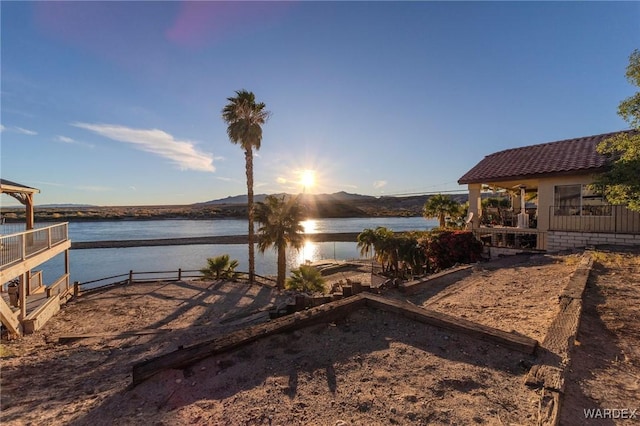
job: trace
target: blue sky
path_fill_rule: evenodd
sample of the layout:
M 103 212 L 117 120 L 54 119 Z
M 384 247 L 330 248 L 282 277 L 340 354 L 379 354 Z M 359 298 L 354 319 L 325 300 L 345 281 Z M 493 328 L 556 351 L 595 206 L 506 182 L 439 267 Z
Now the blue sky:
M 243 151 L 228 140 L 220 112 L 235 89 L 248 89 L 272 111 L 255 164 L 255 193 L 301 192 L 300 171 L 315 170 L 316 185 L 307 191 L 330 193 L 341 191 L 380 195 L 465 189 L 455 181 L 487 154 L 507 148 L 614 131 L 629 127 L 616 113 L 618 103 L 635 91 L 623 76 L 631 52 L 640 46 L 640 2 L 245 2 L 1 2 L 1 177 L 41 189 L 35 203 L 81 203 L 106 205 L 186 204 L 246 193 Z M 15 204 L 10 197 L 1 196 L 3 205 Z

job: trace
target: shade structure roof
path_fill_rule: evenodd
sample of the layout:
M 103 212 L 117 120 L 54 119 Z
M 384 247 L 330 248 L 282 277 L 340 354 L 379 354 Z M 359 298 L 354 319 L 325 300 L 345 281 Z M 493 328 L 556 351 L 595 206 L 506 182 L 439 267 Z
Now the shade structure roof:
M 39 193 L 41 190 L 34 188 L 18 183 L 5 179 L 0 179 L 0 193 L 17 193 L 30 194 Z
M 635 130 L 628 130 L 545 143 L 510 149 L 488 155 L 458 180 L 458 184 L 485 183 L 507 181 L 577 173 L 594 173 L 601 172 L 607 169 L 610 163 L 610 158 L 597 152 L 596 148 L 601 141 L 620 133 L 635 133 Z

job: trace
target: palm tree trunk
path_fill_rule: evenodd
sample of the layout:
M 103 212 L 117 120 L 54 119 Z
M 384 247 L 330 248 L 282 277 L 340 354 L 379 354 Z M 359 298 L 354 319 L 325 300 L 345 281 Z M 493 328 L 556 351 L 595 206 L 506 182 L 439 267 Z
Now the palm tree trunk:
M 277 265 L 277 284 L 278 288 L 283 289 L 285 284 L 286 262 L 286 245 L 277 248 L 277 258 L 278 256 Z
M 254 233 L 254 216 L 253 183 L 253 161 L 252 148 L 248 147 L 245 151 L 246 169 L 247 191 L 248 225 L 249 264 L 249 282 L 254 284 L 255 278 L 255 253 L 254 242 L 255 238 Z

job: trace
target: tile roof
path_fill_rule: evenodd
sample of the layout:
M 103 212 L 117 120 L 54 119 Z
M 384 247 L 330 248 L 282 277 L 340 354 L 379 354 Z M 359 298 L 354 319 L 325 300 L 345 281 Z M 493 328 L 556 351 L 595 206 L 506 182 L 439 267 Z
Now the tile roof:
M 595 148 L 603 140 L 619 133 L 633 133 L 637 131 L 629 130 L 546 143 L 505 150 L 488 155 L 458 180 L 458 184 L 481 183 L 486 183 L 554 175 L 568 174 L 578 172 L 598 172 L 606 169 L 609 161 L 607 157 L 598 153 Z

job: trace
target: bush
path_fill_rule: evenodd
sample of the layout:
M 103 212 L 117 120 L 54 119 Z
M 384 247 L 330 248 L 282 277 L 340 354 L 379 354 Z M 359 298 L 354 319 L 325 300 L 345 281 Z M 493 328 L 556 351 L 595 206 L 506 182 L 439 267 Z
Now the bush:
M 223 255 L 207 259 L 207 267 L 200 269 L 203 274 L 205 279 L 235 279 L 239 274 L 235 270 L 238 266 L 238 260 L 230 260 L 228 253 Z
M 292 275 L 287 280 L 285 285 L 286 289 L 307 292 L 311 293 L 316 292 L 324 292 L 325 288 L 324 285 L 325 281 L 320 272 L 312 266 L 308 265 L 300 265 L 300 267 L 291 271 Z
M 436 272 L 451 267 L 457 263 L 474 263 L 480 260 L 483 249 L 481 242 L 469 231 L 447 231 L 439 230 L 431 232 L 423 243 L 425 248 L 428 265 L 428 269 L 432 272 Z

